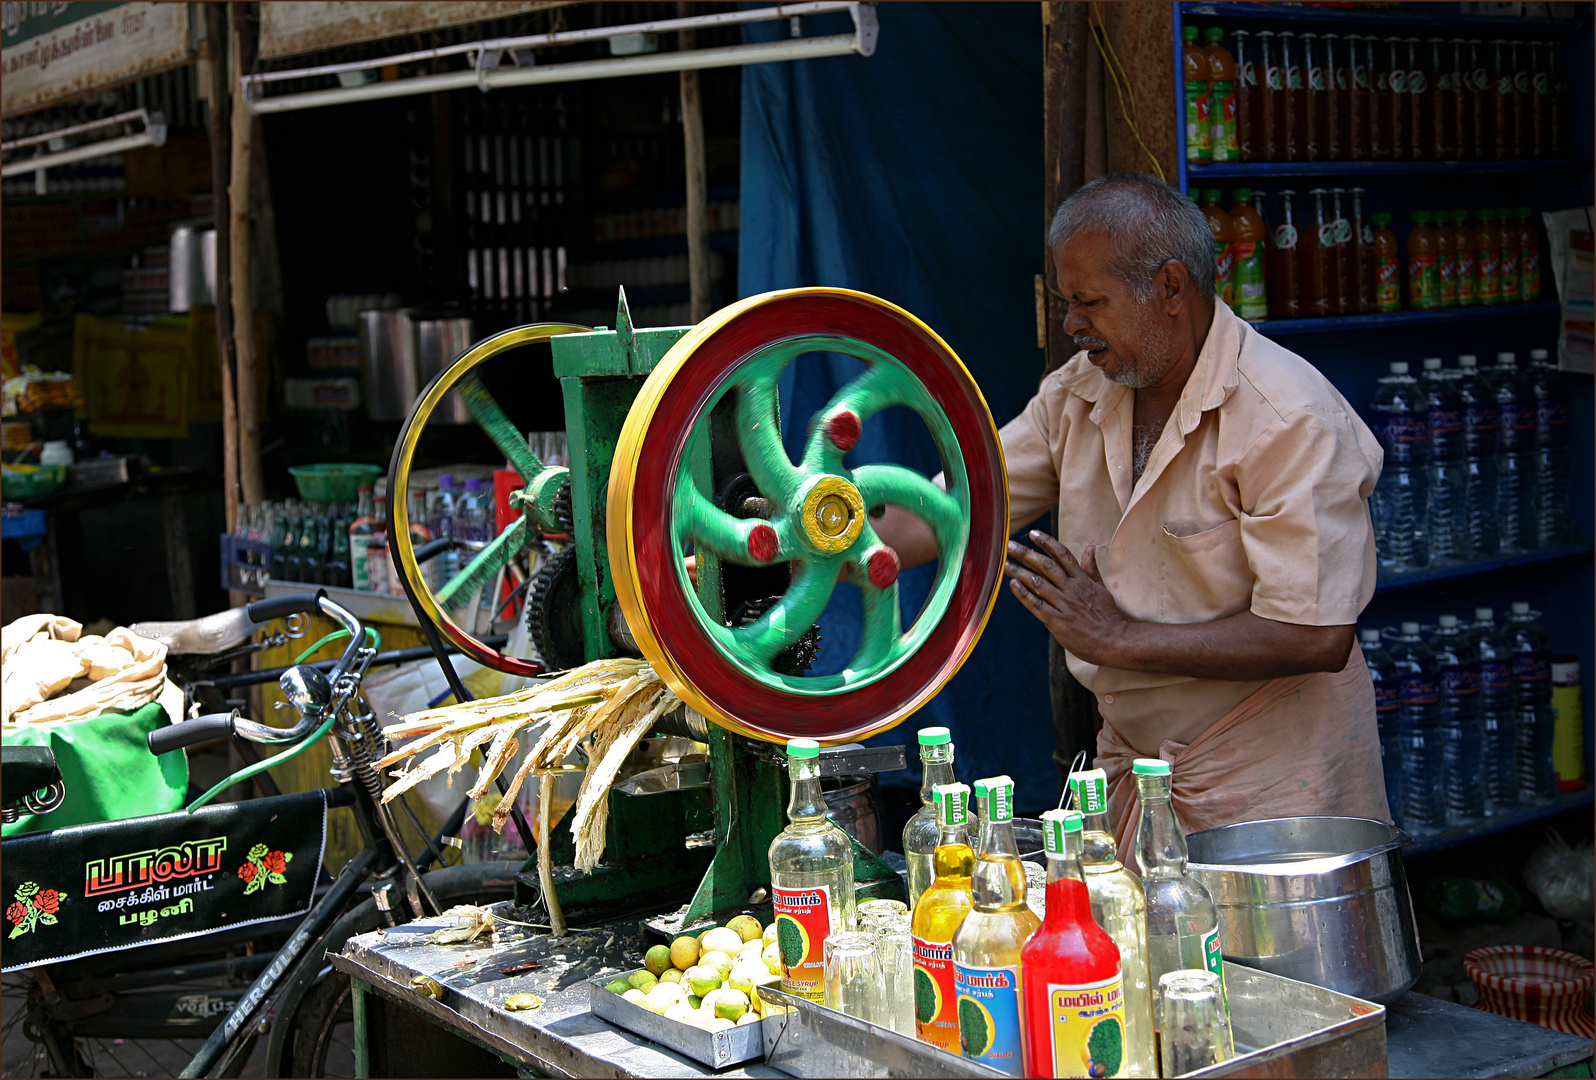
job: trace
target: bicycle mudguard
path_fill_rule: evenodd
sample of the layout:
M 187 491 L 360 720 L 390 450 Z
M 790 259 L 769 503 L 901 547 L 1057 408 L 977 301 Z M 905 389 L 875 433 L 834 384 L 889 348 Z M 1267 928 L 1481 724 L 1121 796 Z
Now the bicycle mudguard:
M 325 844 L 328 807 L 349 801 L 342 790 L 316 791 L 204 807 L 192 815 L 183 811 L 31 833 L 4 841 L 0 863 L 0 904 L 4 904 L 3 972 L 12 971 L 274 920 L 306 912 L 310 908 Z

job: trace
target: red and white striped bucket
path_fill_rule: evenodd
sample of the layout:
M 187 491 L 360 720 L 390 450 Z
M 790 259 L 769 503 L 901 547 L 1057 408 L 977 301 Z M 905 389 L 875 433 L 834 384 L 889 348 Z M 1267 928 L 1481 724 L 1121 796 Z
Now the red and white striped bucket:
M 1588 1038 L 1596 1038 L 1596 1023 L 1585 1005 L 1596 983 L 1596 964 L 1577 955 L 1564 951 L 1532 946 L 1494 946 L 1473 950 L 1464 957 L 1464 967 L 1481 998 L 1476 1008 Z

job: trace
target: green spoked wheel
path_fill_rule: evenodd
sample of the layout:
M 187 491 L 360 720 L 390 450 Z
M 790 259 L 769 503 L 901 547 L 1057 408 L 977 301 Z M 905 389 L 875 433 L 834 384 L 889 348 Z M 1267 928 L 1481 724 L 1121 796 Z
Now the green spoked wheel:
M 406 496 L 415 454 L 424 428 L 450 392 L 458 391 L 474 420 L 526 482 L 528 494 L 552 473 L 531 451 L 525 439 L 476 377 L 477 370 L 500 353 L 569 333 L 589 331 L 590 327 L 559 323 L 544 323 L 511 328 L 481 341 L 436 375 L 421 394 L 402 427 L 393 452 L 388 481 L 389 541 L 405 592 L 418 616 L 431 622 L 445 638 L 477 662 L 514 675 L 535 675 L 545 670 L 538 663 L 505 654 L 486 645 L 453 620 L 445 609 L 459 598 L 471 596 L 525 549 L 536 527 L 524 513 L 479 552 L 434 595 L 423 576 L 411 537 Z
M 682 699 L 721 725 L 767 741 L 806 736 L 834 743 L 860 739 L 898 724 L 933 696 L 969 655 L 988 617 L 1001 579 L 1008 514 L 1006 474 L 995 427 L 978 388 L 952 350 L 918 319 L 880 298 L 840 289 L 800 289 L 753 297 L 720 311 L 680 340 L 656 367 L 628 414 L 612 467 L 608 506 L 610 559 L 621 610 L 642 651 Z M 746 566 L 792 565 L 792 581 L 780 599 L 747 625 L 729 628 L 700 604 L 683 561 L 696 552 Z M 780 373 L 800 354 L 823 352 L 853 356 L 866 366 L 813 417 L 801 460 L 792 461 L 782 444 L 776 404 Z M 841 576 L 862 592 L 864 624 L 858 649 L 842 672 L 812 677 L 781 673 L 773 662 L 819 618 Z M 727 395 L 734 395 L 737 440 L 745 465 L 768 505 L 768 516 L 748 520 L 725 512 L 700 485 L 688 462 L 707 459 L 708 416 Z M 890 504 L 926 520 L 936 538 L 939 562 L 928 600 L 910 626 L 902 626 L 896 582 L 900 559 L 870 527 L 870 511 Z M 912 469 L 890 464 L 847 464 L 866 420 L 888 407 L 907 407 L 924 421 L 945 464 L 946 492 Z

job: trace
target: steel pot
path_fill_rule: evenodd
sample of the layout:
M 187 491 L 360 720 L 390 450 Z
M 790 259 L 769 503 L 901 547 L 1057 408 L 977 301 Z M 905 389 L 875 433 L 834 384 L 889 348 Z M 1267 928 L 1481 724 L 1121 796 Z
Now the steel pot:
M 1420 974 L 1420 952 L 1415 917 L 1400 848 L 1411 840 L 1403 831 L 1374 820 L 1350 817 L 1300 817 L 1241 823 L 1188 835 L 1189 871 L 1209 889 L 1218 910 L 1224 957 L 1237 963 L 1382 1004 L 1390 1004 L 1411 988 Z
M 474 342 L 473 320 L 456 308 L 444 306 L 433 308 L 413 308 L 409 313 L 414 330 L 415 351 L 421 386 L 425 387 L 437 373 L 450 365 L 470 348 Z M 440 403 L 429 419 L 429 424 L 467 424 L 475 421 L 458 393 L 451 391 Z
M 403 421 L 423 386 L 415 349 L 414 331 L 408 309 L 363 309 L 357 315 L 357 330 L 362 363 L 362 393 L 370 418 L 375 421 Z

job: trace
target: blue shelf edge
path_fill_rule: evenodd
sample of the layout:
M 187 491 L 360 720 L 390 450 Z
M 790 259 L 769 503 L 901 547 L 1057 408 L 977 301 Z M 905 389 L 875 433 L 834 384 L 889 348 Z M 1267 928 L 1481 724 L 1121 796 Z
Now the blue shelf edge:
M 1403 175 L 1457 175 L 1556 172 L 1576 169 L 1576 163 L 1568 159 L 1529 159 L 1521 160 L 1377 161 L 1243 162 L 1214 164 L 1188 163 L 1187 172 L 1193 179 L 1222 178 L 1352 175 L 1398 176 Z
M 1525 303 L 1369 314 L 1286 320 L 1262 320 L 1251 322 L 1252 327 L 1267 336 L 1334 331 L 1387 328 L 1396 326 L 1488 318 L 1516 317 L 1559 313 L 1562 307 L 1555 299 Z
M 1497 817 L 1487 818 L 1474 824 L 1446 830 L 1437 834 L 1417 838 L 1403 849 L 1404 859 L 1410 859 L 1438 852 L 1470 841 L 1557 816 L 1569 811 L 1591 806 L 1596 799 L 1596 791 L 1587 779 L 1585 787 L 1579 790 L 1559 792 L 1550 802 L 1533 806 L 1519 808 Z
M 1381 593 L 1431 585 L 1435 583 L 1474 577 L 1485 573 L 1574 559 L 1591 556 L 1596 549 L 1589 543 L 1579 545 L 1527 552 L 1522 554 L 1489 559 L 1458 565 L 1383 578 L 1377 582 L 1376 592 Z
M 1446 10 L 1439 4 L 1424 4 L 1415 9 L 1395 10 L 1346 9 L 1209 0 L 1181 0 L 1180 6 L 1184 14 L 1208 17 L 1384 24 L 1475 26 L 1504 29 L 1519 28 L 1528 33 L 1542 33 L 1581 28 L 1575 21 L 1551 24 L 1515 16 L 1469 15 L 1456 10 Z M 1427 12 L 1424 8 L 1440 9 Z

